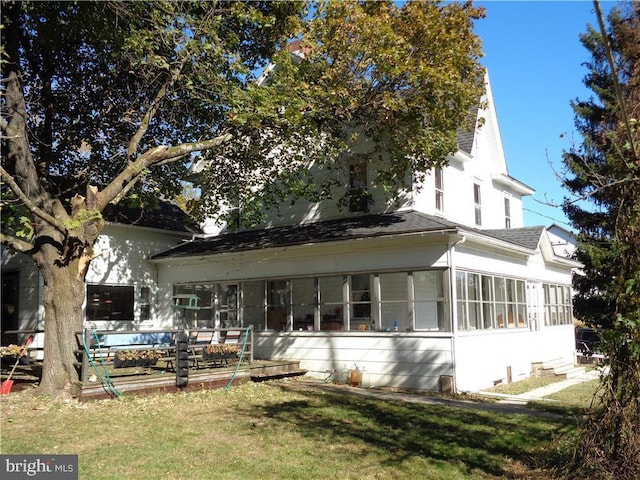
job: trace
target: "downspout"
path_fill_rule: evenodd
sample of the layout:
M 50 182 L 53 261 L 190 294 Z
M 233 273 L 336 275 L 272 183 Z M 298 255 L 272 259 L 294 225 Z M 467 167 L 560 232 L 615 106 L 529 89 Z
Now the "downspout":
M 450 314 L 452 330 L 450 339 L 451 341 L 451 375 L 453 380 L 452 383 L 454 387 L 454 394 L 458 391 L 457 385 L 456 364 L 456 346 L 455 341 L 457 333 L 457 314 L 456 273 L 454 258 L 455 247 L 462 244 L 466 241 L 466 235 L 461 235 L 459 239 L 453 242 L 450 242 L 447 251 L 447 263 L 449 267 L 450 277 L 449 283 L 450 287 L 449 298 L 450 296 Z

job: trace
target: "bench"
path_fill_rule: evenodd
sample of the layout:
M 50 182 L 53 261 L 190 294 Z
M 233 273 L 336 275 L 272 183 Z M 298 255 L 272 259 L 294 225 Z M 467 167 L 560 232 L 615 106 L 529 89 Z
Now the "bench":
M 175 347 L 172 343 L 175 334 L 167 331 L 127 332 L 120 333 L 111 331 L 107 332 L 91 331 L 86 330 L 75 334 L 78 347 L 75 351 L 77 358 L 76 365 L 82 368 L 81 376 L 83 381 L 87 380 L 91 363 L 98 365 L 106 365 L 116 368 L 123 368 L 135 366 L 142 366 L 149 367 L 166 358 L 172 358 L 170 353 L 175 352 Z

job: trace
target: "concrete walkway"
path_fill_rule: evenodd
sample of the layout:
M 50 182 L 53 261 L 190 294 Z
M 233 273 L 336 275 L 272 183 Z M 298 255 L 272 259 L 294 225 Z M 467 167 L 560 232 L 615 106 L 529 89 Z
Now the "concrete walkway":
M 312 391 L 326 393 L 343 394 L 371 398 L 377 398 L 382 400 L 445 406 L 478 410 L 482 410 L 508 414 L 523 414 L 532 416 L 561 418 L 563 416 L 555 413 L 538 410 L 527 407 L 526 403 L 531 400 L 541 399 L 545 396 L 573 385 L 599 377 L 599 372 L 595 370 L 573 378 L 557 382 L 547 386 L 519 395 L 514 396 L 497 394 L 492 392 L 475 392 L 474 395 L 480 396 L 484 395 L 494 397 L 501 397 L 497 402 L 484 402 L 461 399 L 464 397 L 454 398 L 440 397 L 409 393 L 352 387 L 342 384 L 325 383 L 319 380 L 305 377 L 300 377 L 283 380 L 275 380 L 283 389 L 298 391 Z
M 477 392 L 478 395 L 496 398 L 499 398 L 498 403 L 518 405 L 524 405 L 530 401 L 550 401 L 552 400 L 545 398 L 552 394 L 574 385 L 595 379 L 599 379 L 601 375 L 601 370 L 597 369 L 593 369 L 575 377 L 563 380 L 517 395 L 502 394 L 489 391 L 483 391 Z

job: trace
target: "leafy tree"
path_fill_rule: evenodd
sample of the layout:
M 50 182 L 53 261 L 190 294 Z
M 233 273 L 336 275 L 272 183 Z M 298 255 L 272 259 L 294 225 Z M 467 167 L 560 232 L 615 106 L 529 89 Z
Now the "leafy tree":
M 456 150 L 455 135 L 483 90 L 479 40 L 472 32 L 473 21 L 484 13 L 468 4 L 444 4 L 430 1 L 405 3 L 401 8 L 391 2 L 232 2 L 21 2 L 3 1 L 2 121 L 2 244 L 33 259 L 44 280 L 45 337 L 42 393 L 58 393 L 78 378 L 73 364 L 74 332 L 81 330 L 85 272 L 93 257 L 92 246 L 103 229 L 102 211 L 109 205 L 133 198 L 145 205 L 150 197 L 172 199 L 179 196 L 188 178 L 201 193 L 192 210 L 202 216 L 215 215 L 226 205 L 242 201 L 248 216 L 284 199 L 305 196 L 316 200 L 333 194 L 355 144 L 367 138 L 367 157 L 378 172 L 377 182 L 392 192 L 409 174 L 423 174 Z M 291 55 L 290 40 L 303 38 L 298 55 Z M 317 182 L 311 181 L 310 168 L 327 173 Z
M 585 202 L 565 202 L 565 211 L 579 232 L 578 259 L 584 263 L 584 274 L 576 277 L 575 314 L 593 327 L 605 329 L 603 345 L 608 372 L 602 379 L 602 404 L 593 409 L 578 444 L 575 464 L 587 469 L 596 478 L 614 478 L 627 479 L 640 478 L 640 123 L 640 3 L 622 4 L 622 8 L 613 10 L 609 17 L 609 28 L 607 33 L 596 1 L 602 32 L 592 28 L 580 38 L 592 55 L 585 83 L 595 94 L 590 100 L 574 102 L 577 127 L 583 138 L 582 144 L 565 154 L 564 163 L 572 175 L 565 180 L 566 187 Z

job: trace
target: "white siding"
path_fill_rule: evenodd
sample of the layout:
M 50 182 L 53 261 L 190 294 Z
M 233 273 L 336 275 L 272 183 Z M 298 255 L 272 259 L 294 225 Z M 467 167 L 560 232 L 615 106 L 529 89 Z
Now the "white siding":
M 274 334 L 257 332 L 255 336 L 255 354 L 257 358 L 288 359 L 300 360 L 300 367 L 309 370 L 309 375 L 319 378 L 326 378 L 333 373 L 334 378 L 339 381 L 345 381 L 347 372 L 357 367 L 363 371 L 363 387 L 386 386 L 424 390 L 438 390 L 440 375 L 453 375 L 450 337 L 434 338 L 413 333 L 409 334 L 382 333 L 378 334 L 320 333 L 291 332 L 287 334 Z
M 554 327 L 549 327 L 540 331 L 514 330 L 487 331 L 459 334 L 455 339 L 456 383 L 458 391 L 475 391 L 487 388 L 499 383 L 506 383 L 508 368 L 510 368 L 513 382 L 531 376 L 533 362 L 561 360 L 568 364 L 574 364 L 574 332 L 572 324 Z

